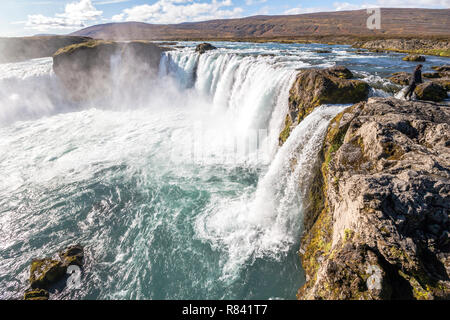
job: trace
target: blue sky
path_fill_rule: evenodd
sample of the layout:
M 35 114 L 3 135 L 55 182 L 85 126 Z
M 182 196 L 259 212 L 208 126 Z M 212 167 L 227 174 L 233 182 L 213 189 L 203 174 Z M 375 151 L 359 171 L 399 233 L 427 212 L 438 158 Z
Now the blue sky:
M 131 21 L 139 21 L 151 23 L 177 23 L 189 21 L 200 21 L 221 18 L 232 18 L 263 14 L 277 15 L 282 14 L 296 14 L 325 11 L 350 10 L 371 7 L 411 7 L 434 8 L 450 8 L 450 0 L 317 0 L 313 1 L 295 0 L 0 0 L 0 36 L 20 36 L 46 33 L 59 34 L 66 34 L 84 27 L 101 23 Z

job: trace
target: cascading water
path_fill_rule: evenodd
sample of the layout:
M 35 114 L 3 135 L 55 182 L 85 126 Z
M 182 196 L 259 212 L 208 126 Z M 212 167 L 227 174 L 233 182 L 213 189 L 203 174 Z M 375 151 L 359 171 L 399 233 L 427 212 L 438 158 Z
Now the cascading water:
M 301 235 L 302 199 L 307 192 L 311 173 L 329 120 L 345 107 L 339 106 L 320 106 L 298 125 L 282 148 L 278 148 L 278 139 L 288 107 L 289 89 L 299 68 L 314 66 L 324 67 L 347 59 L 340 46 L 329 55 L 316 55 L 316 45 L 244 44 L 218 43 L 217 47 L 227 47 L 198 56 L 189 48 L 164 53 L 157 81 L 147 85 L 117 81 L 112 98 L 88 102 L 69 102 L 60 83 L 52 71 L 52 60 L 47 58 L 18 63 L 0 65 L 0 256 L 0 299 L 20 298 L 26 286 L 31 258 L 50 255 L 74 243 L 82 243 L 86 249 L 86 259 L 81 288 L 52 293 L 54 298 L 116 299 L 294 299 L 296 291 L 304 281 L 297 252 Z M 348 53 L 348 62 L 365 78 L 368 58 Z M 378 68 L 386 58 L 373 56 L 373 66 Z

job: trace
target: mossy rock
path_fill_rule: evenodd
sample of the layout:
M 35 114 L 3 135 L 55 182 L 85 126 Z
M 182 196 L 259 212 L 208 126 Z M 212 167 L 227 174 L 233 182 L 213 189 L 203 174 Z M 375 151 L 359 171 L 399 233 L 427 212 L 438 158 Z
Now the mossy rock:
M 195 52 L 197 52 L 201 54 L 205 53 L 207 51 L 218 49 L 209 43 L 203 43 L 201 44 L 200 44 L 196 47 Z
M 41 289 L 30 289 L 26 291 L 24 295 L 24 300 L 37 301 L 44 301 L 49 299 L 49 293 L 47 290 Z
M 432 69 L 437 71 L 440 72 L 450 72 L 450 65 L 444 65 L 442 66 L 432 66 Z
M 441 74 L 436 72 L 432 72 L 430 73 L 423 73 L 423 77 L 431 79 L 436 78 L 440 78 L 441 76 Z
M 442 101 L 447 98 L 447 91 L 444 87 L 439 84 L 435 82 L 429 82 L 419 85 L 415 90 L 415 92 L 417 99 L 422 100 L 438 102 Z
M 61 279 L 65 275 L 67 268 L 61 261 L 48 258 L 43 259 L 34 259 L 31 264 L 29 281 L 32 288 L 47 288 Z
M 397 73 L 393 73 L 392 76 L 387 79 L 396 84 L 403 85 L 408 85 L 411 77 L 411 74 L 410 74 L 406 72 L 395 72 Z
M 426 60 L 427 59 L 423 56 L 419 55 L 409 55 L 405 57 L 401 60 L 405 61 L 420 62 L 425 62 Z
M 295 117 L 295 122 L 299 123 L 318 106 L 325 104 L 343 104 L 360 102 L 367 99 L 370 87 L 366 82 L 358 80 L 348 80 L 354 76 L 347 68 L 341 66 L 338 66 L 326 69 L 310 69 L 302 71 L 298 74 L 297 78 L 290 91 L 289 104 L 289 108 L 292 121 Z
M 84 250 L 82 246 L 80 245 L 73 245 L 75 246 L 70 246 L 70 247 L 63 251 L 59 252 L 59 256 L 64 266 L 76 265 L 81 267 L 83 264 L 84 254 Z
M 446 78 L 448 79 L 441 79 L 433 80 L 433 82 L 443 87 L 446 92 L 450 91 L 450 78 Z

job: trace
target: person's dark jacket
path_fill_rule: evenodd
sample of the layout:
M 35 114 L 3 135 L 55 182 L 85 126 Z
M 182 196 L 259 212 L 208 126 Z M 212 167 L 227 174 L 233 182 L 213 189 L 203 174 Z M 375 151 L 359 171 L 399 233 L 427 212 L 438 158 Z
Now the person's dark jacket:
M 418 70 L 415 70 L 413 76 L 411 78 L 409 83 L 410 85 L 422 83 L 422 74 L 420 69 L 416 69 Z

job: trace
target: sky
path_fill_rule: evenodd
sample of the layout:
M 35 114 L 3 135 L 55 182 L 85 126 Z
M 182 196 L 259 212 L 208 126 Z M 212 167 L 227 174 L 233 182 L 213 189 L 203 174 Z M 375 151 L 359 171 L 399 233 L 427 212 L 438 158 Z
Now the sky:
M 66 34 L 96 24 L 115 22 L 136 21 L 160 24 L 166 24 L 227 18 L 236 18 L 263 14 L 264 15 L 297 14 L 316 12 L 350 10 L 374 7 L 402 7 L 425 8 L 450 8 L 450 0 L 308 0 L 0 0 L 0 36 L 25 36 L 39 34 Z

